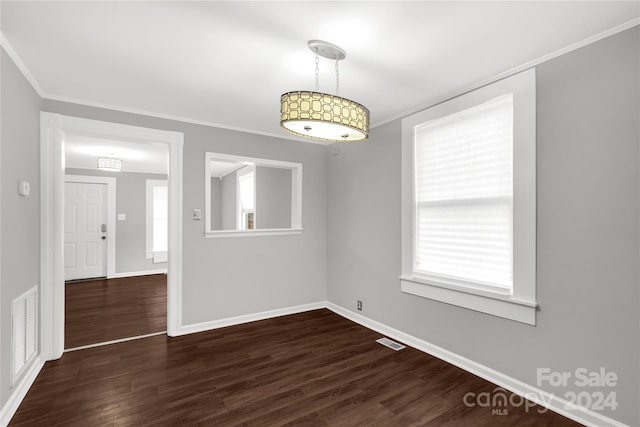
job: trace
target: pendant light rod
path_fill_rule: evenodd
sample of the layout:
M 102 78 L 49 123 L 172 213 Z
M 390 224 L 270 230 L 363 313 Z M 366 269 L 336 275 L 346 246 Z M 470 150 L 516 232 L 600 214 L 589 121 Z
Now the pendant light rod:
M 335 95 L 339 96 L 339 61 L 336 57 L 335 64 L 336 83 Z
M 319 92 L 319 57 L 316 53 L 315 58 L 315 91 L 318 92 Z

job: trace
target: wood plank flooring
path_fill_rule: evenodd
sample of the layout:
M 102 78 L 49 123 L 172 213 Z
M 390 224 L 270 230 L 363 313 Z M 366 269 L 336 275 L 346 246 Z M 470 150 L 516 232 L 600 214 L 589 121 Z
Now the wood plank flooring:
M 152 275 L 113 279 L 103 279 L 66 283 L 65 288 L 65 349 L 152 333 L 166 331 L 166 319 L 167 289 L 166 274 Z
M 251 426 L 298 425 L 313 426 L 573 426 L 578 424 L 537 406 L 525 411 L 524 406 L 499 408 L 508 411 L 508 415 L 492 415 L 492 408 L 464 405 L 463 398 L 467 392 L 494 392 L 495 385 L 438 359 L 411 348 L 396 352 L 375 342 L 381 335 L 323 309 L 173 338 L 164 335 L 67 353 L 59 361 L 47 362 L 13 419 L 10 426 L 191 426 Z

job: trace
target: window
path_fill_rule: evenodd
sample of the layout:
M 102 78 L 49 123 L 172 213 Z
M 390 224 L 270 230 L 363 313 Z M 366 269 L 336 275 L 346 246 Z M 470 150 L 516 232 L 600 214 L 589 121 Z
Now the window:
M 463 111 L 430 121 L 415 128 L 416 250 L 414 258 L 414 272 L 425 276 L 434 275 L 508 289 L 512 287 L 511 261 L 512 253 L 512 127 L 513 94 L 507 94 Z
M 255 229 L 256 205 L 255 176 L 256 172 L 255 166 L 245 166 L 237 172 L 238 210 L 238 230 L 251 230 Z
M 166 180 L 146 180 L 146 257 L 153 260 L 154 263 L 167 262 L 168 238 L 168 189 Z
M 206 152 L 204 158 L 204 231 L 207 238 L 238 237 L 297 234 L 302 234 L 302 164 L 279 160 L 241 156 L 220 153 Z
M 529 70 L 417 113 L 403 120 L 403 197 L 402 232 L 403 256 L 401 288 L 405 292 L 535 325 L 535 144 L 535 71 Z

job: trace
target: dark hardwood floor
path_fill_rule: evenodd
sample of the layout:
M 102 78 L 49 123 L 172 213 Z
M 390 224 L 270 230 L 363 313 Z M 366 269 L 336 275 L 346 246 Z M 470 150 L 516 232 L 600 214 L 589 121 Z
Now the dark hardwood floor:
M 462 401 L 466 393 L 495 392 L 495 385 L 438 359 L 411 348 L 396 352 L 375 342 L 378 334 L 324 309 L 173 338 L 163 335 L 67 353 L 59 361 L 47 362 L 12 420 L 11 426 L 132 426 L 151 425 L 174 426 L 197 425 L 223 426 L 238 425 L 379 426 L 571 426 L 577 424 L 552 412 L 539 413 L 543 408 L 535 406 L 525 411 L 524 405 L 497 409 L 508 410 L 508 415 L 492 415 L 492 407 L 466 406 Z
M 167 289 L 166 274 L 152 275 L 126 278 L 93 280 L 66 283 L 65 288 L 65 349 L 152 333 L 166 331 L 166 295 Z

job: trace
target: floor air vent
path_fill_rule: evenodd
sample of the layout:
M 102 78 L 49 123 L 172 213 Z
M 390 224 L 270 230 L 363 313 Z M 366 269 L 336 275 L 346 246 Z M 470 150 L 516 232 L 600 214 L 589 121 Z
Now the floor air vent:
M 379 343 L 396 351 L 397 351 L 401 350 L 405 348 L 405 346 L 398 343 L 387 338 L 381 338 L 375 341 Z

